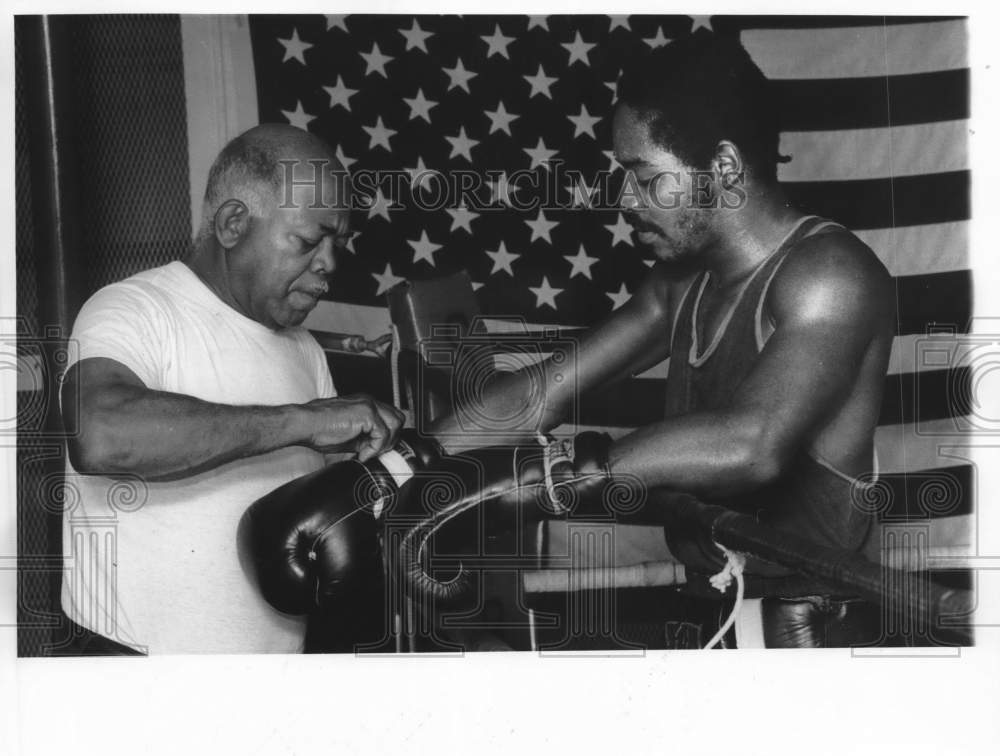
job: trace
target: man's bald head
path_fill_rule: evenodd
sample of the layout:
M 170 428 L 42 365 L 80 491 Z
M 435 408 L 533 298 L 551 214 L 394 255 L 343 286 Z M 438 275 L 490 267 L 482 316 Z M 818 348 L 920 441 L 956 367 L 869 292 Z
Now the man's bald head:
M 284 182 L 289 173 L 289 166 L 293 166 L 296 183 L 311 180 L 303 176 L 303 166 L 313 171 L 321 170 L 328 176 L 347 176 L 346 171 L 329 146 L 322 140 L 309 132 L 287 124 L 262 124 L 247 131 L 230 141 L 220 153 L 210 169 L 203 206 L 202 220 L 197 240 L 200 244 L 212 236 L 214 218 L 220 207 L 229 200 L 237 200 L 244 203 L 252 216 L 262 217 L 272 211 L 279 202 L 287 199 Z M 346 186 L 346 181 L 336 181 L 332 184 L 337 190 L 333 193 L 328 192 L 321 199 L 327 203 L 346 203 Z

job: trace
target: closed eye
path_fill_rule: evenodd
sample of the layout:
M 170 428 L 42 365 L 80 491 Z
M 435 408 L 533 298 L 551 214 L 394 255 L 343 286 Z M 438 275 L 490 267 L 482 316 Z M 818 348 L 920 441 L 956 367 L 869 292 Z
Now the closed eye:
M 337 248 L 342 249 L 346 247 L 351 240 L 355 237 L 356 233 L 354 232 L 346 232 L 334 236 L 334 244 Z

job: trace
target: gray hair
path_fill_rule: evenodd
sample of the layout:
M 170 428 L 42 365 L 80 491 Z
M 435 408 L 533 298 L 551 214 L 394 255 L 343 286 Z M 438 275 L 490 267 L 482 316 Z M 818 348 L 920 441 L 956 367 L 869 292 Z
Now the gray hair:
M 264 217 L 275 204 L 282 185 L 281 165 L 282 145 L 280 141 L 242 134 L 229 142 L 216 159 L 210 169 L 202 210 L 202 219 L 195 241 L 196 246 L 205 243 L 214 233 L 214 218 L 220 207 L 228 200 L 236 199 L 244 203 L 253 217 Z

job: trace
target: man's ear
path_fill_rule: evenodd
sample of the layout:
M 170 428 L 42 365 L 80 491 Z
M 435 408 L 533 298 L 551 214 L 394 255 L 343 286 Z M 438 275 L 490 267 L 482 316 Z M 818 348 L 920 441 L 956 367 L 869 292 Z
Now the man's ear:
M 741 182 L 744 169 L 744 162 L 739 148 L 733 143 L 727 140 L 723 140 L 718 143 L 712 165 L 716 178 L 724 188 L 730 188 Z
M 228 250 L 233 248 L 248 230 L 250 219 L 249 209 L 241 200 L 231 199 L 221 205 L 214 216 L 214 227 L 215 235 L 222 247 Z

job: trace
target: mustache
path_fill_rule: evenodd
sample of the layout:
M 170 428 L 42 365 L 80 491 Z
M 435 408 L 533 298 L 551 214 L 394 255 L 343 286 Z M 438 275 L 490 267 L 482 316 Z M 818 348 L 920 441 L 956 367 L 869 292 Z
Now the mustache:
M 324 281 L 323 283 L 316 285 L 307 287 L 302 291 L 315 297 L 319 297 L 325 294 L 329 291 L 329 287 L 328 283 Z

